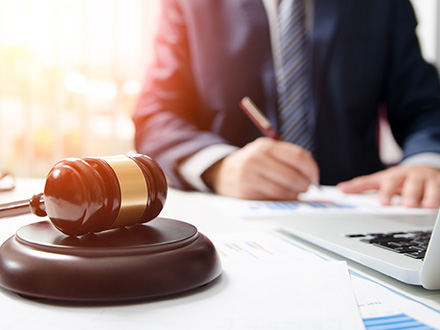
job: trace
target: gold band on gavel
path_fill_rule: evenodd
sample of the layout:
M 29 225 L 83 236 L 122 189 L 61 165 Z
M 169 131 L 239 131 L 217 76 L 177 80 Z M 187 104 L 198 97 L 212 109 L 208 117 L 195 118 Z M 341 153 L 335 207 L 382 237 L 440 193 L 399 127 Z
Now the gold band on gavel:
M 131 159 L 123 155 L 121 156 L 103 157 L 102 159 L 107 162 L 114 171 L 117 177 L 119 183 L 121 195 L 121 200 L 119 212 L 115 221 L 111 227 L 112 228 L 127 226 L 135 224 L 140 220 L 146 208 L 148 197 L 148 193 L 147 186 L 144 175 L 138 165 Z

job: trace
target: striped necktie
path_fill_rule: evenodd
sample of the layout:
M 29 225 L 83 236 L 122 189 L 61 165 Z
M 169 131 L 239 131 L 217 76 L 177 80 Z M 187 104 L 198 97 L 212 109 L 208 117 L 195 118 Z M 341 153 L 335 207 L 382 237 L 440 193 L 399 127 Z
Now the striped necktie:
M 278 105 L 280 128 L 279 134 L 283 140 L 297 144 L 306 149 L 313 150 L 313 135 L 308 121 L 309 101 L 311 93 L 309 72 L 310 62 L 306 39 L 305 19 L 304 0 L 281 0 L 278 9 L 278 21 L 279 47 L 277 55 L 281 63 L 277 73 Z

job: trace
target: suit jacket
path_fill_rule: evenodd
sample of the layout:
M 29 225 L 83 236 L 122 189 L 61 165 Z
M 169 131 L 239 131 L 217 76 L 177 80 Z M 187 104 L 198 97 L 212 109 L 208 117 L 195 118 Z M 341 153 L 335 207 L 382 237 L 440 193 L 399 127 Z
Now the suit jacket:
M 416 21 L 412 7 L 408 0 L 315 0 L 313 27 L 309 37 L 312 51 L 312 95 L 311 106 L 316 148 L 314 155 L 320 168 L 321 184 L 334 184 L 357 176 L 371 173 L 384 168 L 379 158 L 377 138 L 378 110 L 384 104 L 395 139 L 402 148 L 406 157 L 422 152 L 440 152 L 440 89 L 437 71 L 422 59 L 415 31 Z M 148 72 L 145 84 L 133 117 L 136 129 L 135 141 L 137 150 L 156 159 L 163 168 L 174 187 L 188 188 L 175 169 L 180 161 L 205 147 L 218 143 L 226 143 L 241 147 L 262 135 L 238 106 L 242 97 L 249 96 L 265 113 L 276 129 L 277 125 L 277 95 L 268 21 L 263 4 L 256 0 L 165 0 L 162 4 L 162 14 L 155 44 L 155 59 Z

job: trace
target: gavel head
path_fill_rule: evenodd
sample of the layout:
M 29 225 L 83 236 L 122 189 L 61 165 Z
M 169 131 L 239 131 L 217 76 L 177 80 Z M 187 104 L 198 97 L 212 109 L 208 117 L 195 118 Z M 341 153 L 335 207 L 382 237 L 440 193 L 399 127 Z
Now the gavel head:
M 69 158 L 56 163 L 47 176 L 44 191 L 44 206 L 49 219 L 56 228 L 67 235 L 80 235 L 147 222 L 155 218 L 161 211 L 165 202 L 167 193 L 167 184 L 165 176 L 159 165 L 152 159 L 144 155 L 135 155 L 131 156 L 118 156 L 98 158 Z

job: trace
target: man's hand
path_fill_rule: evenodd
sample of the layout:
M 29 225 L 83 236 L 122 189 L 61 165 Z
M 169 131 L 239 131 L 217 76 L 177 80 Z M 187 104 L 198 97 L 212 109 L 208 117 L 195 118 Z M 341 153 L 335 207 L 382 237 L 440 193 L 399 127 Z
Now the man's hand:
M 311 154 L 297 145 L 268 138 L 259 138 L 215 164 L 205 172 L 203 177 L 205 181 L 216 193 L 227 196 L 246 199 L 281 200 L 293 200 L 297 199 L 298 194 L 307 190 L 310 184 L 319 180 L 319 172 L 318 167 Z
M 381 203 L 384 205 L 389 205 L 393 196 L 399 194 L 402 196 L 402 204 L 407 207 L 411 207 L 440 208 L 440 171 L 434 168 L 422 166 L 405 167 L 403 166 L 396 166 L 391 168 L 369 175 L 359 177 L 339 184 L 338 186 L 344 193 L 359 193 L 368 190 L 378 190 Z

